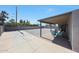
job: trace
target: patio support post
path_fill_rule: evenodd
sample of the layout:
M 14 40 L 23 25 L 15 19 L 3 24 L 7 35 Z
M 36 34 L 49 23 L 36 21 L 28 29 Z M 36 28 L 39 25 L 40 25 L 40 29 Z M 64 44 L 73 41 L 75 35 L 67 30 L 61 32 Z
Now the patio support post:
M 52 29 L 51 25 L 53 24 L 49 24 L 50 29 Z
M 40 37 L 42 37 L 42 23 L 40 21 Z

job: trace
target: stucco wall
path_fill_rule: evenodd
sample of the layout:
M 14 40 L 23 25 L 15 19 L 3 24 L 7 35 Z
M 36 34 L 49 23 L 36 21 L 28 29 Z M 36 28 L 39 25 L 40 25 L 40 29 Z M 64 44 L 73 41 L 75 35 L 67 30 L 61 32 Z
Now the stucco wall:
M 72 44 L 72 50 L 75 51 L 79 52 L 79 10 L 74 11 L 72 13 L 72 15 L 71 20 L 72 18 L 71 23 L 72 21 L 71 26 L 72 24 L 71 28 L 72 30 L 70 32 L 72 31 L 72 34 L 70 34 L 72 38 L 71 37 L 72 41 L 71 40 Z
M 71 48 L 72 46 L 72 14 L 71 14 L 69 19 L 68 22 L 68 34 L 69 40 L 71 44 Z

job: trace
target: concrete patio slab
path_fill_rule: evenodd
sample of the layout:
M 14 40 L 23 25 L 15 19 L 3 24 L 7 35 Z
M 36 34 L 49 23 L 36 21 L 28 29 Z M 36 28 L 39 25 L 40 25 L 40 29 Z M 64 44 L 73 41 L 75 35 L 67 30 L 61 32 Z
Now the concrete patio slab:
M 3 53 L 53 53 L 51 52 L 56 53 L 73 53 L 75 52 L 71 50 L 58 45 L 49 41 L 37 36 L 33 35 L 30 33 L 26 32 L 26 30 L 20 30 L 22 31 L 18 31 L 6 32 L 3 33 L 0 39 L 0 52 Z

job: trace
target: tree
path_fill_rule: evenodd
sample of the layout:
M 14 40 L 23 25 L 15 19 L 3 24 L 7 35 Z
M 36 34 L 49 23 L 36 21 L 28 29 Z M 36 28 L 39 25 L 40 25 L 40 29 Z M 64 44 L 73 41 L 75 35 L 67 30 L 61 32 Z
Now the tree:
M 6 24 L 6 26 L 16 26 L 16 23 L 15 19 L 13 19 L 9 20 Z
M 16 23 L 15 21 L 15 19 L 11 19 L 10 21 L 9 19 L 9 23 L 13 23 L 11 24 Z
M 4 11 L 1 11 L 0 15 L 2 19 L 8 18 L 8 15 L 7 17 L 8 13 Z
M 26 23 L 24 19 L 23 23 L 25 24 Z
M 26 25 L 31 25 L 30 21 L 27 20 Z
M 22 19 L 18 22 L 23 23 Z
M 0 21 L 1 19 L 3 24 L 5 20 L 7 17 L 8 19 L 8 13 L 4 11 L 1 11 L 0 16 Z

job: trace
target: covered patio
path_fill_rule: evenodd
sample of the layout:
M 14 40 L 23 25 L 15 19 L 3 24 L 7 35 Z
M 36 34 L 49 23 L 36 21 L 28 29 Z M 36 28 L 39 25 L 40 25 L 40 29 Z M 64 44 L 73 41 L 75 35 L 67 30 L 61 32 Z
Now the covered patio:
M 58 27 L 61 28 L 64 31 L 65 34 L 63 34 L 64 38 L 55 37 L 54 39 L 53 42 L 55 42 L 56 43 L 57 42 L 57 44 L 64 46 L 62 44 L 59 43 L 63 43 L 64 41 L 67 41 L 68 44 L 70 45 L 70 48 L 69 49 L 73 49 L 71 48 L 71 43 L 69 38 L 69 33 L 68 32 L 69 32 L 68 26 L 69 27 L 68 25 L 69 25 L 70 17 L 71 17 L 72 12 L 67 12 L 68 13 L 61 14 L 56 16 L 52 16 L 52 17 L 44 18 L 44 19 L 37 20 L 40 22 L 40 37 L 42 37 L 42 23 L 46 23 L 46 24 L 49 24 L 49 27 L 51 27 L 52 24 L 54 25 L 58 24 Z M 64 41 L 61 40 L 63 39 Z M 51 28 L 50 29 L 51 30 Z M 59 40 L 57 41 L 57 40 Z M 58 41 L 60 41 L 58 42 Z M 59 29 L 58 30 L 59 30 Z

